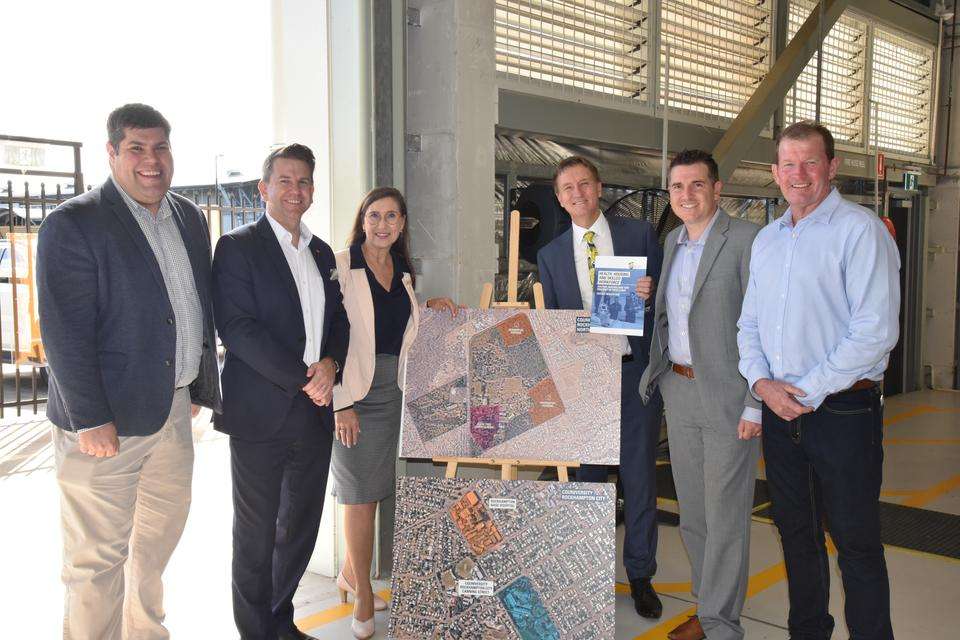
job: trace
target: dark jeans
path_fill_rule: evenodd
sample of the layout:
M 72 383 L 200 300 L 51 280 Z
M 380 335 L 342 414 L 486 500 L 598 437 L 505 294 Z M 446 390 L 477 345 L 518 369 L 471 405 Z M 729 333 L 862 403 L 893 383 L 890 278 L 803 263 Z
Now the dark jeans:
M 621 390 L 620 463 L 618 471 L 623 490 L 624 502 L 624 525 L 625 529 L 623 559 L 625 569 L 630 581 L 652 577 L 656 571 L 657 530 L 656 513 L 656 452 L 660 431 L 662 402 L 659 390 L 653 394 L 648 405 L 644 405 L 638 391 L 642 369 L 637 362 L 625 362 L 622 367 Z M 576 480 L 584 482 L 607 482 L 608 469 L 605 465 L 584 464 L 576 471 Z
M 233 605 L 235 622 L 243 640 L 276 640 L 278 631 L 293 630 L 293 597 L 315 547 L 322 512 L 332 445 L 332 431 L 328 425 L 322 424 L 313 405 L 305 397 L 296 399 L 281 433 L 290 436 L 262 442 L 252 442 L 230 437 L 234 512 L 233 541 Z
M 781 419 L 767 407 L 763 406 L 763 446 L 774 520 L 780 532 L 788 580 L 790 609 L 788 625 L 792 640 L 820 640 L 830 638 L 835 622 L 828 612 L 829 590 L 829 569 L 824 536 L 824 518 L 836 548 L 845 595 L 845 617 L 851 640 L 893 639 L 890 619 L 889 586 L 879 526 L 879 495 L 882 478 L 882 403 L 879 388 L 845 392 L 831 396 L 814 412 L 789 422 Z

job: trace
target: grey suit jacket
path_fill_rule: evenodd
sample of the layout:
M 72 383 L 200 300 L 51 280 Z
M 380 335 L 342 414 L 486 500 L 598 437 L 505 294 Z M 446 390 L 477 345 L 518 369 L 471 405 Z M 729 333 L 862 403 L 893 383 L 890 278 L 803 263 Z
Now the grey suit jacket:
M 752 243 L 760 228 L 751 222 L 731 217 L 721 209 L 706 242 L 694 283 L 689 320 L 689 339 L 697 390 L 709 417 L 719 421 L 712 427 L 735 429 L 745 406 L 759 407 L 759 403 L 754 399 L 738 369 L 737 323 L 749 278 L 749 267 Z M 649 363 L 641 378 L 640 393 L 646 402 L 661 376 L 669 369 L 667 306 L 665 300 L 668 279 L 682 226 L 669 233 L 665 242 L 663 267 L 656 295 L 656 310 Z

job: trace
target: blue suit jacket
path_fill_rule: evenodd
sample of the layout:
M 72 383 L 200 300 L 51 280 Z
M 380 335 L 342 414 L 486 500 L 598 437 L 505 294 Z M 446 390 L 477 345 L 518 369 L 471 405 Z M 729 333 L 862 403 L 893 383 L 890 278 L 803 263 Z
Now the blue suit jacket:
M 544 302 L 547 309 L 582 309 L 583 305 L 575 268 L 572 229 L 569 229 L 538 251 L 539 278 L 544 290 Z M 662 252 L 655 230 L 649 222 L 635 219 L 607 216 L 615 255 L 647 257 L 647 274 L 653 278 L 655 285 L 659 285 L 660 272 L 662 263 Z M 653 297 L 646 302 L 652 309 L 644 315 L 644 336 L 628 336 L 636 367 L 642 369 L 646 367 L 649 357 L 649 348 L 654 316 Z
M 283 431 L 305 426 L 284 424 L 294 401 L 303 403 L 306 397 L 301 391 L 307 380 L 303 355 L 306 337 L 299 295 L 288 264 L 268 219 L 263 215 L 258 221 L 238 228 L 221 237 L 216 248 L 213 266 L 214 302 L 217 329 L 227 352 L 222 374 L 223 396 L 223 413 L 215 418 L 216 429 L 245 440 L 262 441 L 294 435 Z M 333 252 L 325 242 L 314 235 L 310 246 L 324 284 L 325 301 L 320 357 L 332 356 L 342 373 L 349 342 L 349 323 L 343 305 Z M 321 409 L 311 404 L 318 424 L 333 428 L 332 404 Z
M 176 333 L 174 315 L 158 262 L 148 242 L 112 180 L 107 180 L 102 186 L 64 202 L 45 219 L 38 233 L 37 286 L 41 330 L 50 373 L 47 415 L 56 426 L 70 431 L 114 422 L 119 436 L 148 435 L 157 432 L 169 416 L 175 382 Z M 203 350 L 198 378 L 190 386 L 192 402 L 221 410 L 210 285 L 210 240 L 204 216 L 192 202 L 171 192 L 174 218 L 189 256 L 203 315 Z

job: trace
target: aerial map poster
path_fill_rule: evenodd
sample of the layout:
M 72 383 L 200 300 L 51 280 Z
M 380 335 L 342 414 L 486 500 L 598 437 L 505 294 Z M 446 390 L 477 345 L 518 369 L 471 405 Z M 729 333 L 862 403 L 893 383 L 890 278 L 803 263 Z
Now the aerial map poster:
M 449 313 L 426 310 L 421 316 L 420 330 L 407 358 L 400 452 L 402 457 L 427 458 L 445 456 L 537 459 L 618 465 L 621 352 L 616 337 L 589 333 L 589 317 L 586 312 L 553 310 L 537 311 L 467 309 L 452 318 Z
M 614 563 L 614 485 L 602 483 L 568 483 L 480 479 L 400 477 L 398 481 L 391 611 L 388 636 L 395 639 L 560 640 L 614 639 Z

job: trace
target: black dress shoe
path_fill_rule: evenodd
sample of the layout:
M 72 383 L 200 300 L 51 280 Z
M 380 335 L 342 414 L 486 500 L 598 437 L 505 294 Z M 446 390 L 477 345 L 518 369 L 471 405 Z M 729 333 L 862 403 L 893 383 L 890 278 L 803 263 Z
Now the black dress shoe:
M 644 618 L 659 619 L 662 614 L 662 603 L 652 586 L 650 577 L 630 581 L 631 589 L 631 593 L 637 613 Z
M 318 640 L 313 636 L 307 634 L 296 628 L 295 628 L 283 631 L 278 631 L 278 640 Z

